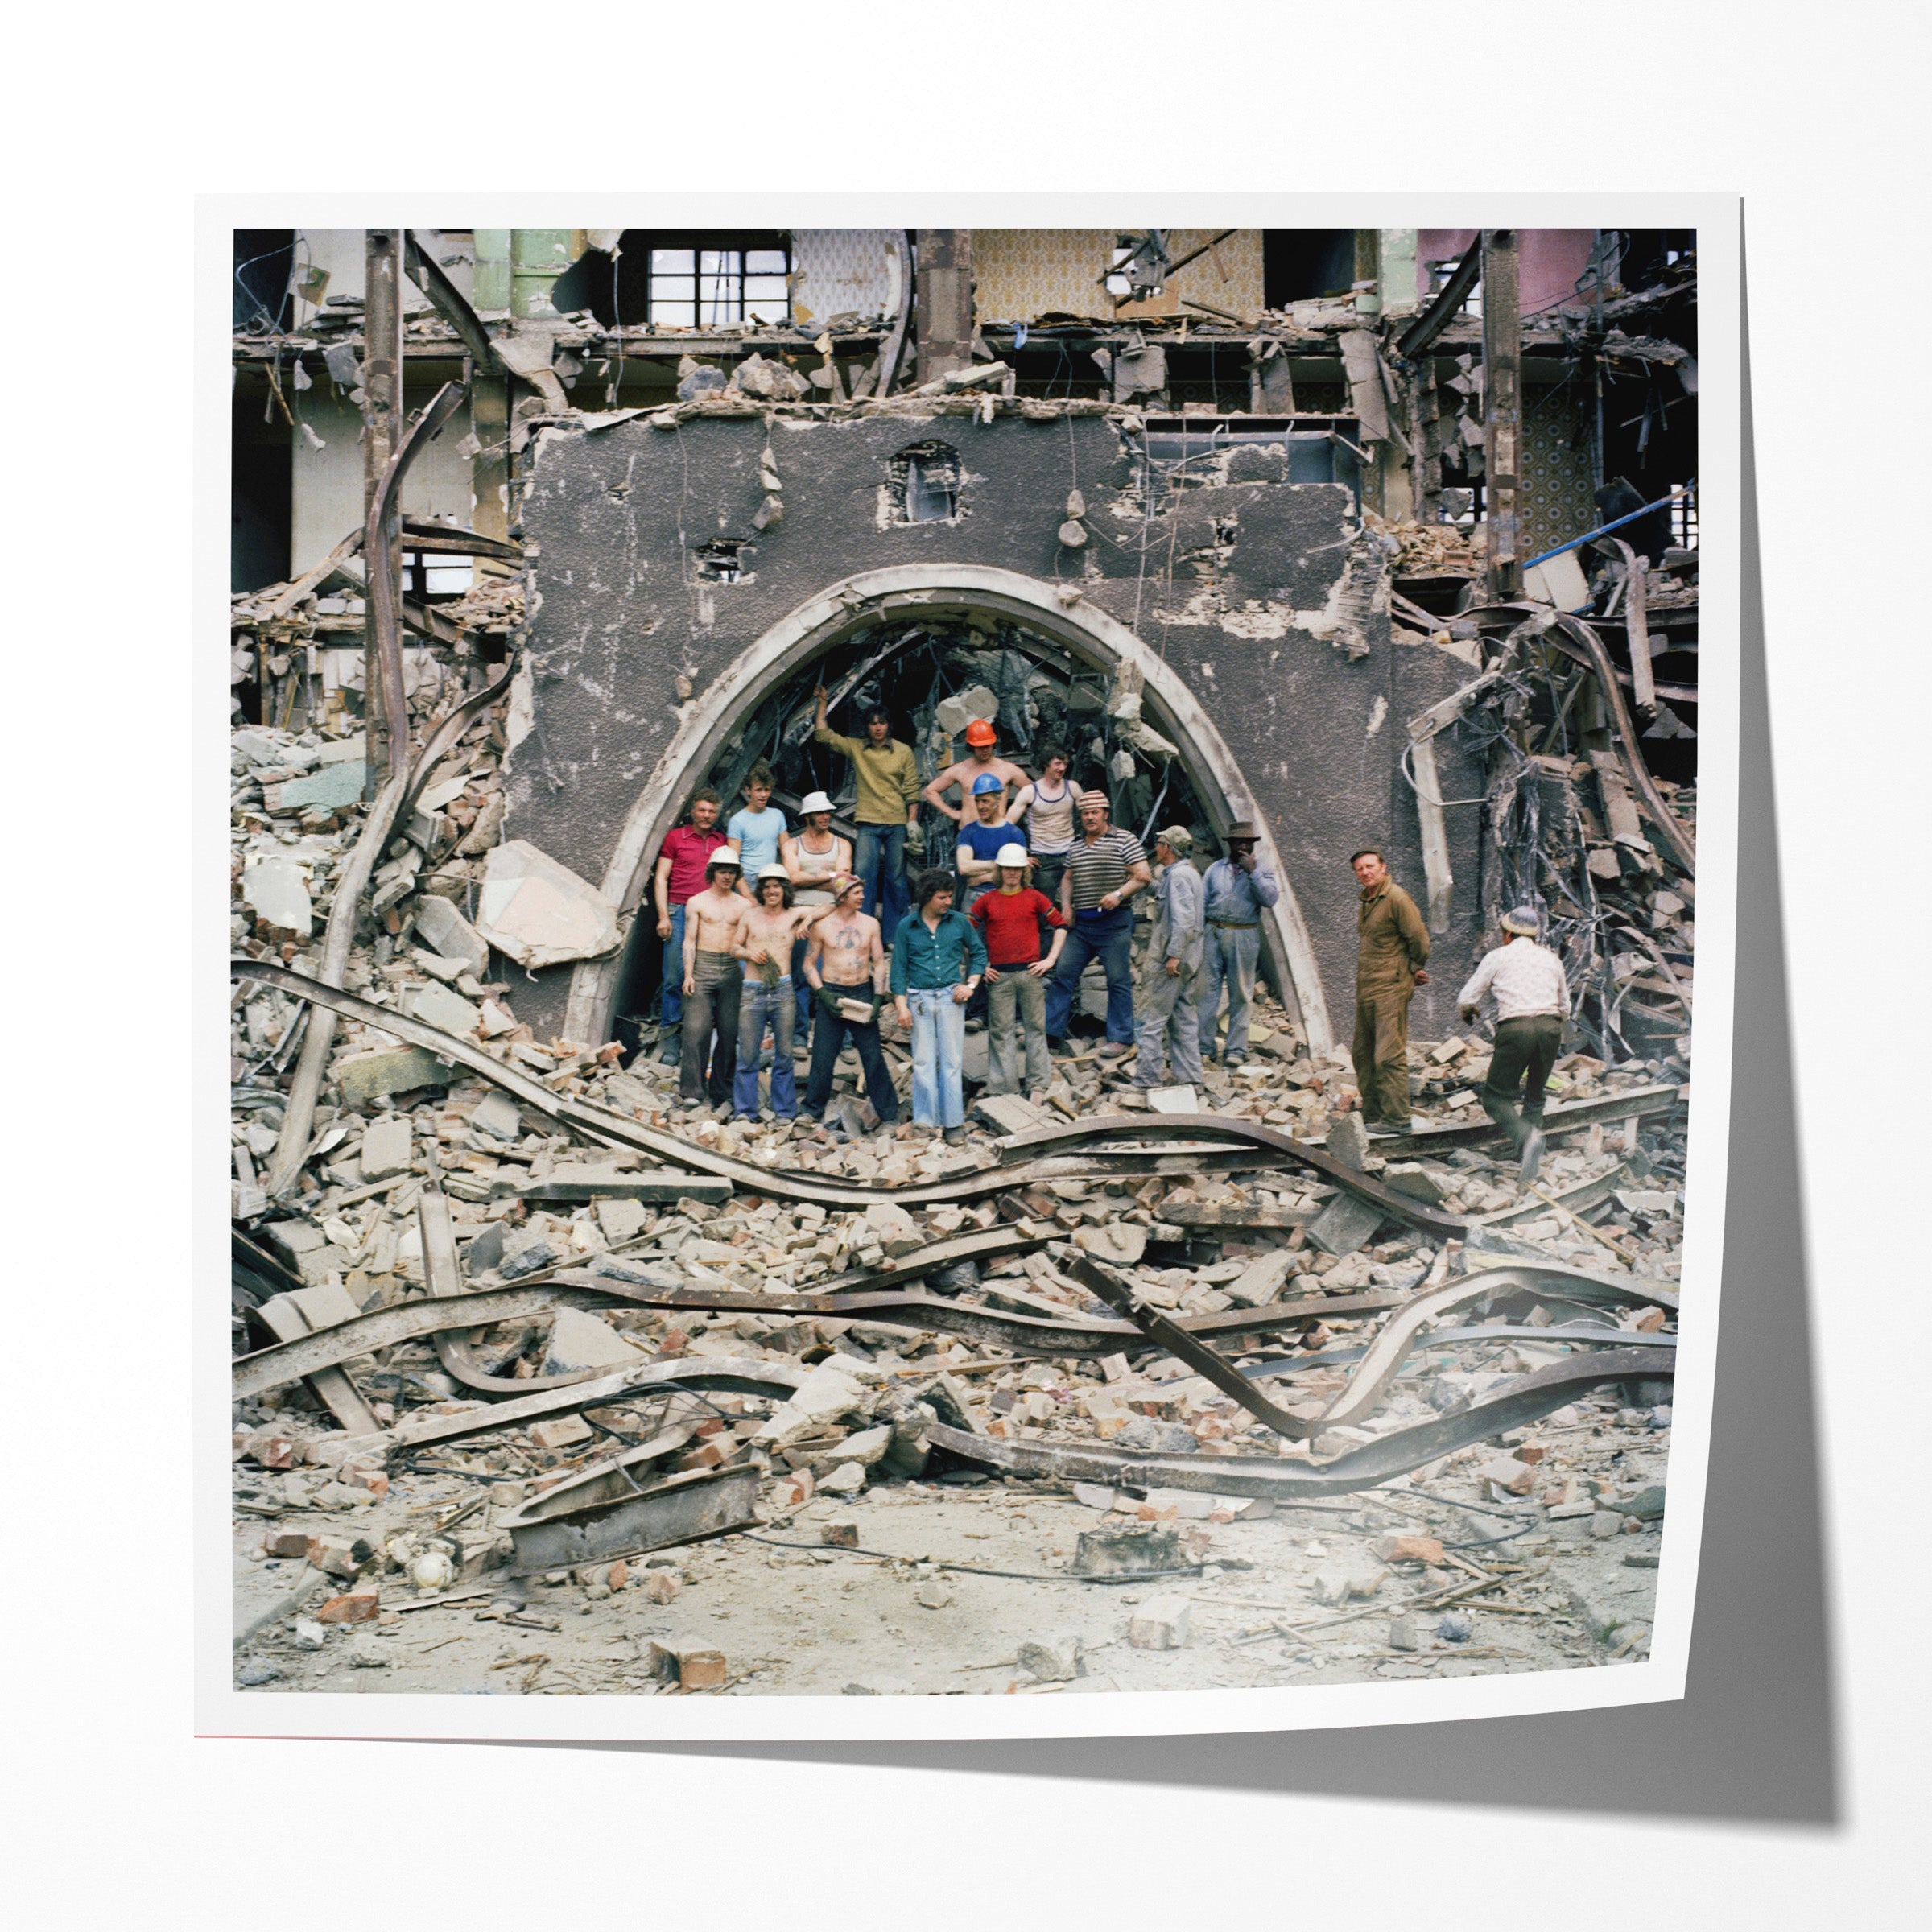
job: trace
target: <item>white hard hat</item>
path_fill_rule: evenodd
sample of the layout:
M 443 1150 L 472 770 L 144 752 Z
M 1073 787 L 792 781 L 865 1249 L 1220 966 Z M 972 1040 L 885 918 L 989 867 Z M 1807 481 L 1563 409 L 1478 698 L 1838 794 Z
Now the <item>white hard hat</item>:
M 790 874 L 783 865 L 774 862 L 762 868 L 757 876 L 759 885 L 772 880 L 790 883 Z
M 1030 862 L 1028 852 L 1025 847 L 1017 843 L 1009 843 L 1000 848 L 996 855 L 995 862 L 997 867 L 1011 867 L 1025 868 Z
M 803 816 L 818 812 L 832 813 L 835 809 L 832 802 L 823 790 L 811 791 L 801 800 L 799 809 Z

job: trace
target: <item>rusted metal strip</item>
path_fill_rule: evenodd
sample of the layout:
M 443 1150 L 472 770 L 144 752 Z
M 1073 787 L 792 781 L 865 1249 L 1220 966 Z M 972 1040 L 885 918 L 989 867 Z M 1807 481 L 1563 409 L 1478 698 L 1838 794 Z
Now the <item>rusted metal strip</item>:
M 1674 1352 L 1649 1344 L 1570 1357 L 1521 1378 L 1508 1391 L 1451 1416 L 1389 1435 L 1320 1464 L 1261 1457 L 1165 1456 L 1030 1439 L 995 1439 L 936 1424 L 926 1430 L 928 1443 L 960 1459 L 1016 1473 L 1146 1489 L 1160 1488 L 1289 1501 L 1359 1492 L 1452 1452 L 1538 1419 L 1596 1388 L 1621 1381 L 1670 1380 L 1674 1373 Z
M 1389 1188 L 1314 1146 L 1257 1124 L 1216 1115 L 1164 1115 L 1148 1120 L 1126 1115 L 1106 1116 L 1061 1127 L 1038 1129 L 1011 1137 L 1004 1143 L 1007 1158 L 1100 1133 L 1158 1137 L 1174 1134 L 1240 1141 L 1274 1151 L 1381 1209 L 1385 1214 L 1444 1239 L 1463 1237 L 1469 1224 L 1468 1217 L 1447 1213 Z
M 1488 1297 L 1492 1290 L 1480 1276 L 1463 1278 L 1418 1296 L 1390 1315 L 1369 1343 L 1362 1358 L 1309 1434 L 1318 1435 L 1325 1428 L 1355 1424 L 1381 1407 L 1404 1361 L 1430 1324 L 1443 1315 Z
M 493 344 L 477 312 L 441 267 L 419 245 L 414 231 L 404 232 L 406 271 L 455 332 L 475 362 L 477 374 L 493 366 Z
M 1542 1131 L 1550 1137 L 1592 1125 L 1670 1113 L 1684 1104 L 1679 1087 L 1671 1084 L 1656 1084 L 1546 1108 Z M 1399 1146 L 1406 1153 L 1425 1153 L 1503 1140 L 1506 1137 L 1495 1123 L 1486 1119 L 1463 1125 L 1423 1129 L 1400 1141 L 1377 1143 L 1391 1150 Z
M 525 1570 L 566 1567 L 702 1541 L 754 1525 L 761 1469 L 754 1463 L 739 1463 L 683 1473 L 642 1488 L 628 1476 L 632 1463 L 650 1459 L 640 1451 L 597 1466 L 536 1496 L 497 1522 L 510 1535 L 517 1565 Z
M 1480 275 L 1482 252 L 1480 238 L 1472 242 L 1462 259 L 1427 308 L 1396 341 L 1396 353 L 1402 358 L 1412 358 L 1422 353 L 1462 309 Z
M 1612 539 L 1625 564 L 1624 605 L 1625 632 L 1631 667 L 1633 700 L 1639 712 L 1648 720 L 1655 717 L 1657 700 L 1653 675 L 1645 601 L 1646 564 L 1625 541 L 1619 539 Z
M 1149 1340 L 1191 1367 L 1277 1433 L 1296 1440 L 1306 1440 L 1318 1431 L 1315 1422 L 1280 1409 L 1223 1357 L 1157 1311 L 1146 1307 L 1115 1272 L 1070 1248 L 1056 1253 L 1056 1261 L 1067 1274 L 1126 1317 Z
M 604 1108 L 559 1096 L 529 1075 L 493 1058 L 475 1042 L 266 960 L 231 958 L 231 976 L 267 984 L 472 1070 L 517 1097 L 522 1104 L 605 1146 L 630 1148 L 701 1173 L 727 1179 L 750 1194 L 836 1207 L 862 1208 L 884 1201 L 909 1208 L 966 1200 L 1025 1185 L 1032 1177 L 1029 1170 L 995 1166 L 958 1179 L 910 1188 L 831 1183 L 795 1170 L 770 1168 L 719 1154 Z M 1193 1117 L 1239 1140 L 1266 1133 L 1211 1117 Z M 1262 1147 L 1269 1150 L 1286 1137 L 1267 1135 Z M 1131 1130 L 1146 1133 L 1147 1122 L 1129 1122 Z
M 395 1425 L 384 1439 L 390 1449 L 415 1448 L 510 1428 L 634 1397 L 671 1385 L 686 1389 L 746 1393 L 782 1402 L 803 1383 L 807 1372 L 788 1363 L 749 1358 L 682 1358 L 649 1363 L 608 1374 L 577 1386 L 456 1414 L 413 1418 Z

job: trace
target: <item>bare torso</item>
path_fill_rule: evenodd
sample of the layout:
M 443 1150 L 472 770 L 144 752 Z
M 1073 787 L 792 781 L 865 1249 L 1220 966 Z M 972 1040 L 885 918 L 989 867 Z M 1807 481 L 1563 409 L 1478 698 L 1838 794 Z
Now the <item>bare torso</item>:
M 835 913 L 818 925 L 807 962 L 808 972 L 815 970 L 824 985 L 849 987 L 873 984 L 881 958 L 879 922 L 864 914 L 842 915 Z

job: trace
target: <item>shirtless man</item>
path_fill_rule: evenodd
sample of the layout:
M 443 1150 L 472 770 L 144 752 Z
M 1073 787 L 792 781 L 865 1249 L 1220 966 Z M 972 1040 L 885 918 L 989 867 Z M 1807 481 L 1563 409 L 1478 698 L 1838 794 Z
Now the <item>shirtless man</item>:
M 864 884 L 848 874 L 833 880 L 834 906 L 817 922 L 810 935 L 803 968 L 805 978 L 818 996 L 818 1009 L 804 1113 L 821 1118 L 830 1099 L 838 1057 L 848 1037 L 859 1054 L 868 1096 L 884 1125 L 898 1119 L 898 1101 L 880 1042 L 875 1004 L 886 987 L 886 965 L 879 921 L 863 912 Z M 874 1020 L 856 1022 L 837 1009 L 840 997 L 867 1001 L 875 1005 Z
M 696 1107 L 707 1099 L 716 1108 L 729 1103 L 735 1068 L 741 974 L 735 952 L 741 922 L 751 908 L 738 891 L 742 869 L 738 848 L 729 844 L 718 848 L 706 864 L 706 889 L 687 902 L 683 948 L 683 1013 L 679 1088 L 682 1104 Z M 706 1053 L 715 1029 L 716 1038 L 706 1075 Z
M 831 914 L 832 906 L 794 907 L 791 880 L 782 864 L 762 867 L 757 880 L 757 900 L 739 914 L 731 951 L 749 969 L 741 1000 L 733 1105 L 735 1113 L 747 1118 L 758 1113 L 758 1064 L 768 1026 L 774 1042 L 770 1104 L 779 1119 L 795 1118 L 797 1108 L 793 1055 L 795 1005 L 789 965 L 795 944 L 805 931 Z
M 969 755 L 944 769 L 923 791 L 923 799 L 960 824 L 971 822 L 976 815 L 972 803 L 974 780 L 988 772 L 1001 778 L 1009 795 L 1030 782 L 1027 774 L 1011 761 L 994 756 L 997 733 L 992 724 L 982 720 L 973 720 L 965 729 Z M 945 802 L 943 795 L 952 786 L 958 786 L 961 803 L 958 808 Z
M 807 794 L 800 802 L 801 828 L 796 835 L 788 834 L 779 840 L 779 859 L 794 888 L 792 903 L 801 907 L 828 909 L 832 903 L 831 885 L 835 876 L 856 873 L 852 844 L 832 831 L 832 803 L 823 790 Z M 790 968 L 797 1005 L 796 1037 L 802 1040 L 809 1037 L 811 1009 L 811 991 L 802 972 L 806 940 L 803 927 L 792 950 Z

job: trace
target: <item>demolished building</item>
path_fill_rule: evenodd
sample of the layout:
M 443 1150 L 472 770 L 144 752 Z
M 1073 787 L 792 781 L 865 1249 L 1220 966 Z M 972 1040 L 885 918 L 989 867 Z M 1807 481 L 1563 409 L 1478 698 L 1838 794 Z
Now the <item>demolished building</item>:
M 1284 1509 L 1441 1464 L 1596 1400 L 1648 1451 L 1667 1411 L 1694 937 L 1696 622 L 1695 237 L 1661 231 L 811 231 L 762 234 L 386 231 L 238 237 L 234 732 L 238 1468 L 334 1461 L 342 1492 L 468 1482 L 506 1491 L 472 1554 L 439 1506 L 436 1534 L 299 1559 L 358 1595 L 378 1575 L 522 1586 L 683 1542 L 840 1499 L 975 1469 L 1159 1525 L 1208 1496 Z M 1038 1111 L 989 1106 L 964 1154 L 908 1131 L 881 1148 L 847 1081 L 829 1128 L 706 1121 L 677 1133 L 650 1055 L 659 957 L 645 904 L 651 862 L 691 788 L 772 762 L 786 802 L 844 778 L 809 732 L 817 685 L 839 706 L 885 704 L 931 778 L 983 716 L 1017 755 L 1060 741 L 1135 830 L 1179 819 L 1206 854 L 1250 817 L 1279 879 L 1257 1056 L 1151 1123 L 1078 1054 Z M 1452 990 L 1503 906 L 1537 902 L 1570 970 L 1578 1049 L 1562 1064 L 1550 1191 L 1514 1189 L 1474 1100 L 1486 1046 L 1455 1022 Z M 1378 839 L 1424 906 L 1444 972 L 1416 1001 L 1412 1081 L 1433 1132 L 1391 1162 L 1352 1141 L 1352 848 Z M 1653 1524 L 1634 1486 L 1571 1473 L 1533 1493 L 1539 1523 Z M 1230 1472 L 1242 1435 L 1344 1468 Z M 601 1530 L 648 1476 L 668 1485 L 663 1521 Z M 253 1513 L 298 1521 L 319 1492 L 254 1486 Z M 837 1406 L 791 1418 L 802 1373 L 841 1382 Z M 1382 1337 L 1345 1376 L 1331 1344 L 1361 1322 Z M 1318 1402 L 1277 1409 L 1253 1384 L 1278 1370 Z M 683 1478 L 751 1469 L 750 1488 L 692 1496 Z M 423 1460 L 428 1445 L 482 1432 L 509 1445 Z M 1423 1335 L 1466 1354 L 1403 1368 Z M 1452 1340 L 1448 1315 L 1506 1331 Z

